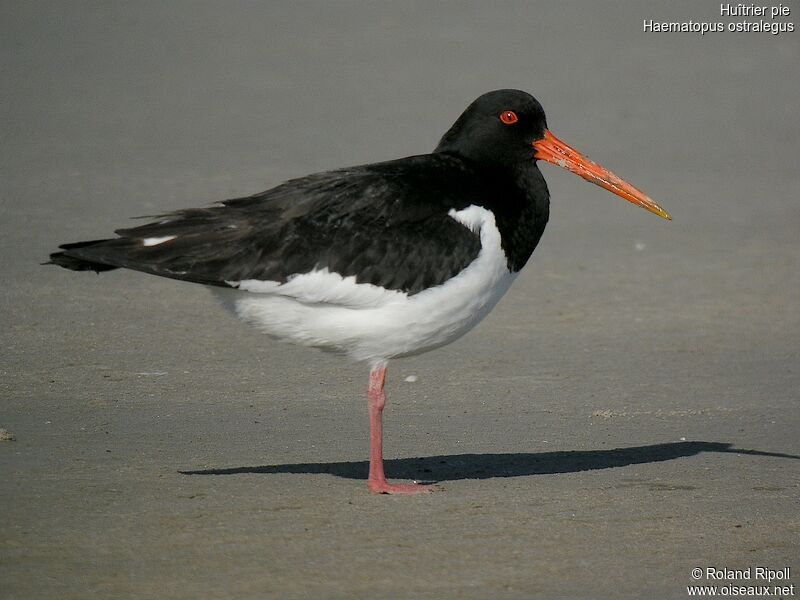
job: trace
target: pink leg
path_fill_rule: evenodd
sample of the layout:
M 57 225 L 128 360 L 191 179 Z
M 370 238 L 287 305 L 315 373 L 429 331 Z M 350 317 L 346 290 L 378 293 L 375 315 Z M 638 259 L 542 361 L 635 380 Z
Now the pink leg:
M 374 494 L 408 494 L 429 492 L 436 489 L 434 485 L 406 484 L 391 484 L 386 481 L 383 464 L 382 445 L 382 412 L 384 408 L 386 399 L 384 389 L 386 370 L 386 365 L 382 364 L 371 368 L 368 390 L 368 404 L 370 423 L 370 461 L 368 483 L 369 490 Z

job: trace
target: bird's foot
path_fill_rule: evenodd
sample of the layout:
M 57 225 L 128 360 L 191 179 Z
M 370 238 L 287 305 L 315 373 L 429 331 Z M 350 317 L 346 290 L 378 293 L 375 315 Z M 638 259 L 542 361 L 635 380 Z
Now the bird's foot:
M 371 493 L 376 494 L 412 494 L 429 493 L 435 491 L 440 490 L 439 486 L 432 484 L 425 484 L 416 482 L 409 484 L 391 484 L 384 480 L 368 480 L 368 487 Z

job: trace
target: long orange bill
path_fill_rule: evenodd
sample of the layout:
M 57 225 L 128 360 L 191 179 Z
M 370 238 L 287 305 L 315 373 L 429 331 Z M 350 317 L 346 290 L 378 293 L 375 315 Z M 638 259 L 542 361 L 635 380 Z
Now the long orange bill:
M 600 165 L 593 162 L 554 136 L 546 128 L 543 138 L 533 143 L 535 150 L 534 157 L 538 160 L 542 160 L 562 167 L 589 181 L 606 189 L 630 202 L 643 208 L 667 220 L 671 220 L 671 216 L 663 209 L 645 194 Z

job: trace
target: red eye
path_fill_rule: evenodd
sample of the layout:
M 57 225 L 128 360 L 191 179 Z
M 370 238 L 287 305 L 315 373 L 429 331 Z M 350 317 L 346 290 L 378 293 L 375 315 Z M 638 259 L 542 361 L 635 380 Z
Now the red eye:
M 504 124 L 509 125 L 516 123 L 519 120 L 515 112 L 509 110 L 502 112 L 499 116 L 500 119 Z

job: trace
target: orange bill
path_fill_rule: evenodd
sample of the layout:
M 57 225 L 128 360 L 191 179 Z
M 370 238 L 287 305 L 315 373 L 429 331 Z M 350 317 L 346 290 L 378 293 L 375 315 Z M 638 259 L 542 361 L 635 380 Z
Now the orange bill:
M 534 157 L 538 160 L 543 160 L 566 169 L 587 180 L 606 189 L 630 202 L 643 208 L 665 219 L 672 220 L 669 214 L 645 194 L 607 169 L 593 162 L 554 136 L 546 128 L 543 138 L 533 143 L 535 150 Z

